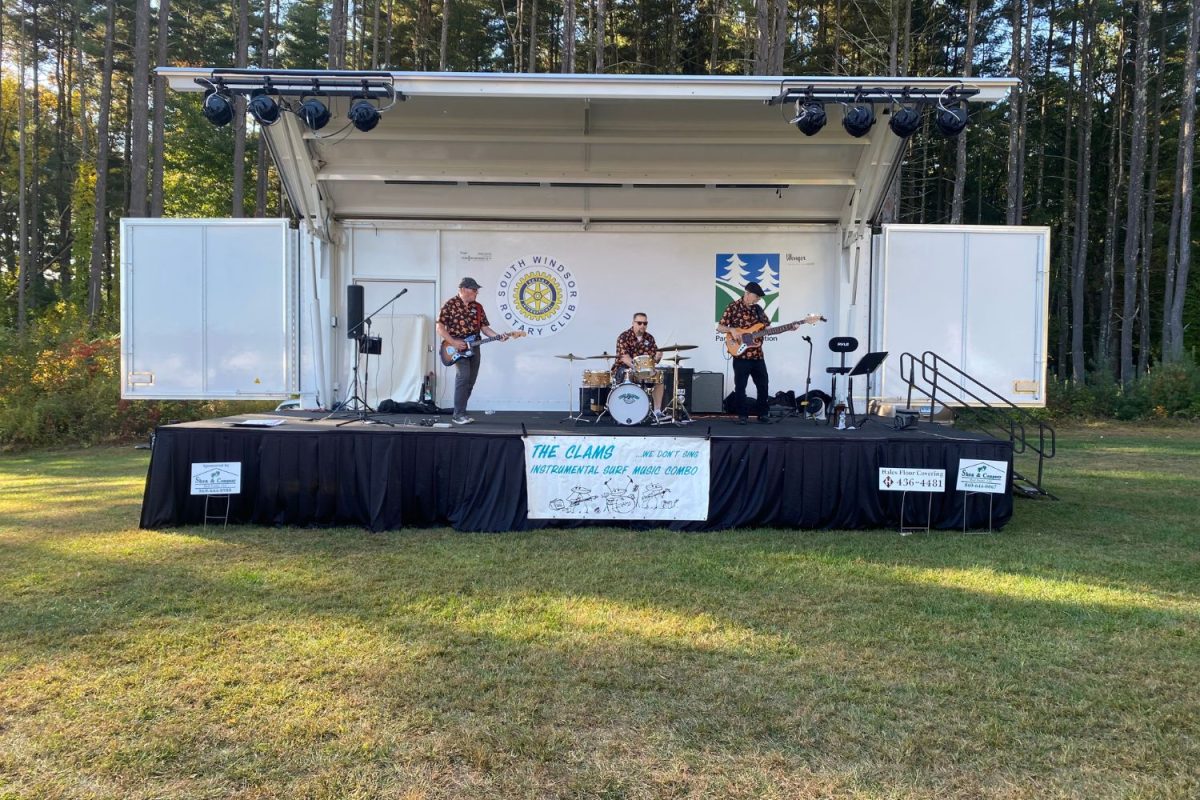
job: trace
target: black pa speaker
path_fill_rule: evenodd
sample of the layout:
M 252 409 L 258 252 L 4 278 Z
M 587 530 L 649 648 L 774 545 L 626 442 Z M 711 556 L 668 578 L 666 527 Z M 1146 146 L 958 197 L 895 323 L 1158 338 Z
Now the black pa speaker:
M 361 326 L 364 314 L 364 286 L 351 284 L 347 286 L 347 296 L 346 300 L 347 334 L 348 338 L 353 339 L 362 334 Z

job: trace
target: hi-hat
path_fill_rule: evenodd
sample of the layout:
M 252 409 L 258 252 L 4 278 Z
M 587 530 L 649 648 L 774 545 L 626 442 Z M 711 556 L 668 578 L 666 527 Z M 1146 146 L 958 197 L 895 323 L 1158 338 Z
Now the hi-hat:
M 572 360 L 586 360 L 590 357 L 577 356 L 572 353 L 569 353 L 564 355 L 556 355 L 555 357 L 562 359 Z
M 689 345 L 676 344 L 657 348 L 659 352 L 663 352 L 684 351 L 697 348 L 697 345 Z
M 662 362 L 674 363 L 678 361 L 689 360 L 691 357 L 677 355 L 672 357 L 662 359 Z
M 616 355 L 605 352 L 599 355 L 584 357 L 582 358 L 591 359 L 617 359 Z

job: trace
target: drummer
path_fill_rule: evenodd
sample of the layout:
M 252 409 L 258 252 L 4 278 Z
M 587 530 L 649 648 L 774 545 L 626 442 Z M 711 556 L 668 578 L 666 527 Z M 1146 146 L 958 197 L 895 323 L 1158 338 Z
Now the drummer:
M 634 374 L 635 358 L 639 356 L 650 356 L 656 366 L 662 355 L 657 349 L 656 340 L 647 330 L 648 320 L 646 313 L 638 312 L 633 315 L 632 327 L 619 334 L 616 343 L 617 360 L 613 367 L 619 381 L 623 378 L 637 382 L 637 378 Z M 663 417 L 662 407 L 664 392 L 664 384 L 660 381 L 653 385 L 652 394 L 655 419 Z

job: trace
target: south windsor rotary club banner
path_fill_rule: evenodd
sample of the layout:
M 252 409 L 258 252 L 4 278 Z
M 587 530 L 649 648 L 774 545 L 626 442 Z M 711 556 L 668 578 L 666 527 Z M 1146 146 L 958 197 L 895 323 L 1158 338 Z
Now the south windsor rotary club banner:
M 528 518 L 533 519 L 582 519 L 707 520 L 710 482 L 710 447 L 707 439 L 672 437 L 627 437 L 527 436 L 525 442 Z

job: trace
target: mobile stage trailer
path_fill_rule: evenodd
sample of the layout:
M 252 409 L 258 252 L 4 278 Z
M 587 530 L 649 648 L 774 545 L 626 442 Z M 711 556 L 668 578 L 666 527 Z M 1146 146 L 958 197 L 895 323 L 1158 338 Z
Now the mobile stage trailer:
M 891 103 L 878 104 L 879 123 L 859 139 L 840 126 L 843 104 L 827 102 L 828 125 L 810 138 L 790 124 L 796 98 L 880 95 L 994 104 L 1018 83 L 1011 79 L 815 78 L 295 72 L 161 68 L 172 88 L 184 92 L 321 78 L 326 87 L 346 78 L 386 84 L 398 101 L 368 133 L 342 126 L 352 97 L 327 95 L 334 122 L 315 132 L 289 112 L 263 130 L 294 219 L 125 219 L 121 229 L 123 398 L 299 399 L 305 409 L 329 408 L 349 396 L 357 343 L 347 336 L 347 286 L 363 286 L 372 334 L 382 338 L 382 354 L 368 357 L 367 402 L 418 400 L 429 375 L 436 404 L 448 407 L 454 384 L 437 363 L 433 320 L 462 277 L 475 277 L 493 328 L 525 331 L 527 337 L 487 348 L 472 405 L 480 410 L 549 413 L 575 406 L 583 370 L 605 368 L 602 360 L 579 363 L 555 356 L 610 353 L 635 312 L 646 312 L 658 344 L 685 344 L 692 374 L 716 374 L 723 395 L 732 385 L 731 367 L 713 327 L 723 305 L 751 279 L 765 286 L 767 312 L 780 323 L 819 313 L 829 321 L 767 340 L 771 390 L 803 391 L 810 369 L 813 389 L 832 390 L 826 370 L 844 358 L 826 345 L 833 336 L 854 336 L 862 343 L 847 363 L 872 350 L 892 353 L 878 374 L 853 386 L 859 410 L 868 397 L 902 400 L 899 354 L 932 350 L 1019 406 L 1045 405 L 1049 242 L 1047 228 L 877 224 L 906 143 L 886 126 Z

